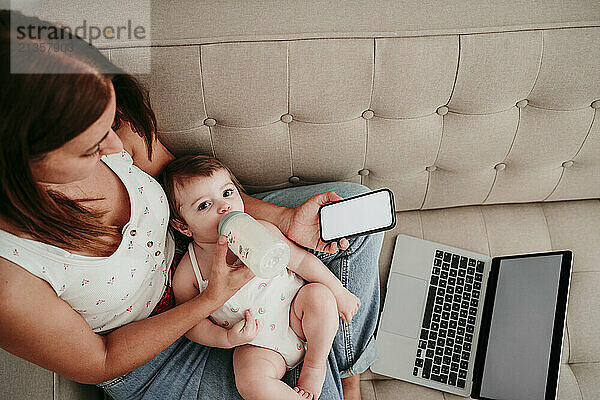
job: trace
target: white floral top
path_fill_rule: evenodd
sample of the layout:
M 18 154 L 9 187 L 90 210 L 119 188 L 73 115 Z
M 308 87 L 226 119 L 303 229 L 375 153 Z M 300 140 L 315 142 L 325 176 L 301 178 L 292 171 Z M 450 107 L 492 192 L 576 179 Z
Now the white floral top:
M 110 257 L 93 257 L 78 255 L 48 244 L 18 237 L 0 229 L 0 256 L 20 266 L 34 275 L 48 282 L 59 297 L 66 302 L 83 317 L 95 333 L 106 333 L 125 324 L 148 317 L 161 298 L 169 282 L 169 271 L 175 248 L 173 237 L 168 233 L 169 209 L 165 193 L 157 181 L 134 165 L 131 157 L 126 151 L 101 157 L 102 161 L 116 173 L 126 187 L 131 202 L 131 217 L 122 230 L 123 238 L 117 250 Z

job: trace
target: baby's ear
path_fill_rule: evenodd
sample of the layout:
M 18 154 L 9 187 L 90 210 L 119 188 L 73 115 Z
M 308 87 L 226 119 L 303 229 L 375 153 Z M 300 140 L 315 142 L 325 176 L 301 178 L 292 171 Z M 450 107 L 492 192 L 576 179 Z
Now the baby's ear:
M 173 219 L 170 219 L 170 224 L 172 228 L 173 228 L 184 235 L 190 237 L 192 237 L 192 232 L 191 232 L 186 224 L 180 220 L 175 218 L 171 218 Z

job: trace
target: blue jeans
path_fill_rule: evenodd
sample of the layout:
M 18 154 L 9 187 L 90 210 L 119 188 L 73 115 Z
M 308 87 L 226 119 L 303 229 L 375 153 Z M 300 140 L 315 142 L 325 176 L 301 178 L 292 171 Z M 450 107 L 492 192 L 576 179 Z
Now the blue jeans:
M 323 261 L 350 291 L 361 299 L 361 307 L 350 323 L 341 323 L 328 358 L 327 374 L 320 399 L 343 399 L 341 379 L 364 371 L 378 358 L 373 336 L 379 313 L 379 275 L 378 260 L 383 238 L 383 232 L 351 239 L 349 248 L 332 255 L 309 250 Z M 162 399 L 166 398 L 189 399 L 242 399 L 236 389 L 233 371 L 233 350 L 207 347 L 191 341 L 183 336 L 149 362 L 127 374 L 99 385 L 115 400 L 128 399 Z M 332 190 L 342 197 L 346 198 L 369 191 L 365 186 L 346 182 L 335 182 L 279 190 L 255 194 L 253 197 L 275 204 L 291 207 L 299 206 L 312 195 Z M 296 385 L 301 369 L 301 365 L 285 374 L 282 380 L 292 387 Z

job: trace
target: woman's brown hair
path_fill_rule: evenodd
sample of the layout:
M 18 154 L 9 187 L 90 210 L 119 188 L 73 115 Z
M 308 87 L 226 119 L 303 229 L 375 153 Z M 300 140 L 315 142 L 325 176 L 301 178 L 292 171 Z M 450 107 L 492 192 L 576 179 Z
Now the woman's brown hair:
M 129 123 L 134 131 L 144 139 L 151 158 L 151 144 L 155 137 L 156 121 L 148 96 L 134 78 L 123 73 L 104 73 L 100 71 L 121 71 L 113 65 L 94 47 L 73 35 L 74 51 L 54 51 L 31 53 L 28 63 L 20 65 L 21 73 L 10 73 L 11 41 L 15 41 L 17 33 L 15 26 L 38 26 L 53 27 L 66 35 L 66 31 L 56 25 L 14 11 L 0 10 L 0 72 L 0 181 L 0 217 L 17 231 L 27 234 L 39 241 L 73 251 L 85 250 L 102 256 L 110 255 L 116 248 L 114 239 L 120 235 L 118 227 L 102 225 L 101 219 L 108 211 L 83 206 L 80 201 L 74 201 L 59 193 L 42 189 L 34 180 L 29 166 L 32 161 L 43 158 L 45 154 L 60 147 L 84 131 L 97 120 L 109 104 L 111 94 L 109 85 L 112 81 L 116 93 L 117 111 L 113 127 L 118 129 L 123 123 Z M 38 38 L 19 38 L 20 43 L 39 44 Z M 27 71 L 61 71 L 69 73 L 44 74 Z

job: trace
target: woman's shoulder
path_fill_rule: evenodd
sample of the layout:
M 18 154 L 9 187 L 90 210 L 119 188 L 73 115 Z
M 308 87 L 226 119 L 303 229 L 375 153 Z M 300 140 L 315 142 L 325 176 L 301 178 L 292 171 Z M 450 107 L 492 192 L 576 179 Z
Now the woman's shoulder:
M 149 175 L 156 177 L 166 164 L 174 158 L 174 157 L 164 145 L 160 141 L 156 136 L 151 144 L 151 157 L 149 157 L 147 145 L 143 138 L 133 131 L 127 122 L 116 132 L 122 142 L 124 150 L 131 155 L 132 163 Z

